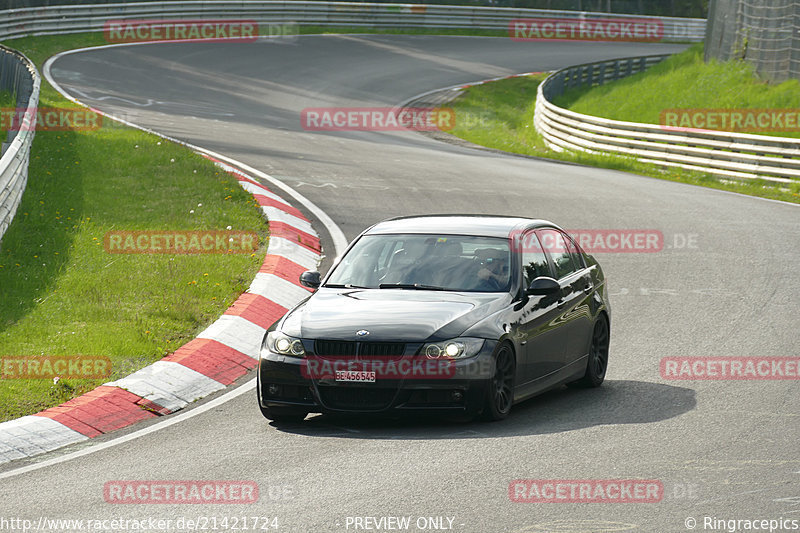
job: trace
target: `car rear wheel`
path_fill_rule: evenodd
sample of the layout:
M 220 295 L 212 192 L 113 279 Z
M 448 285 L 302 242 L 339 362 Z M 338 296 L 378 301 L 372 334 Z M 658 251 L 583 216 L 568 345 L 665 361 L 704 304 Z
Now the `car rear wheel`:
M 598 387 L 603 383 L 608 365 L 609 345 L 609 331 L 608 322 L 604 315 L 600 315 L 594 327 L 591 345 L 585 373 L 581 379 L 567 384 L 574 387 L 589 388 Z
M 267 419 L 277 422 L 299 422 L 304 420 L 308 413 L 308 412 L 292 408 L 276 407 L 265 407 L 259 406 L 262 414 Z
M 502 344 L 494 358 L 495 366 L 494 374 L 487 388 L 486 402 L 483 413 L 484 420 L 495 421 L 505 419 L 510 412 L 513 402 L 513 389 L 515 374 L 515 360 L 513 351 L 508 344 Z

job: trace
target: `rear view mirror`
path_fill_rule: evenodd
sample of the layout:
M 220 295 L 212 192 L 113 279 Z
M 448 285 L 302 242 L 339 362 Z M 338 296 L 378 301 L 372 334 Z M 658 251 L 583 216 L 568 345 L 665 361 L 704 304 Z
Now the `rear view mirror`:
M 304 271 L 300 276 L 299 281 L 303 286 L 315 289 L 319 287 L 321 283 L 321 274 L 317 271 Z
M 554 278 L 543 276 L 534 279 L 526 290 L 526 294 L 535 295 L 549 295 L 557 293 L 560 289 L 559 283 Z

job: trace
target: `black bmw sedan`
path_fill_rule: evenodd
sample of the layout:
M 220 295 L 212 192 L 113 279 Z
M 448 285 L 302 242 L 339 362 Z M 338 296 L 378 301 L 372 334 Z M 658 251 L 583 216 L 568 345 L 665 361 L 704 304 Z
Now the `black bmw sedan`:
M 514 404 L 563 384 L 595 388 L 603 382 L 607 368 L 610 333 L 610 311 L 604 274 L 598 263 L 564 231 L 550 222 L 525 218 L 477 215 L 433 215 L 390 219 L 374 225 L 360 234 L 322 280 L 319 272 L 303 272 L 299 282 L 317 290 L 282 317 L 264 336 L 259 362 L 257 391 L 260 409 L 266 418 L 277 421 L 301 420 L 309 413 L 376 413 L 421 410 L 484 416 L 487 420 L 505 419 Z

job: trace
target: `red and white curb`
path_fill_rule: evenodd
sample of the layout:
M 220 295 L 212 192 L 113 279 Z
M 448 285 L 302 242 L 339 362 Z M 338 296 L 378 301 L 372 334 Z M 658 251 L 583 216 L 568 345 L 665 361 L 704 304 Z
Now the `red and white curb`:
M 79 397 L 39 413 L 0 423 L 0 464 L 17 459 L 34 456 L 128 426 L 140 421 L 172 413 L 205 396 L 225 388 L 257 365 L 261 341 L 268 327 L 299 301 L 311 293 L 298 282 L 302 271 L 316 268 L 321 258 L 320 238 L 302 213 L 270 190 L 233 167 L 202 153 L 237 178 L 241 186 L 254 196 L 269 222 L 270 237 L 265 261 L 250 286 L 222 316 L 194 339 L 166 357 L 126 377 L 103 385 Z

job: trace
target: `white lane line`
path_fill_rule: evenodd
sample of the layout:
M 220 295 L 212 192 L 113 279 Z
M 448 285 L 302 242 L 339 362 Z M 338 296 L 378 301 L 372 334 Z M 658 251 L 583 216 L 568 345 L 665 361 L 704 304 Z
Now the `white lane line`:
M 253 390 L 256 384 L 256 379 L 254 378 L 233 390 L 197 408 L 175 415 L 171 415 L 162 421 L 141 429 L 105 442 L 94 444 L 89 447 L 61 456 L 6 472 L 0 473 L 0 479 L 5 479 L 78 458 L 142 437 L 154 432 L 171 426 L 203 413 Z M 255 398 L 253 404 L 255 405 Z
M 211 156 L 239 168 L 244 171 L 255 175 L 279 188 L 304 206 L 319 219 L 329 232 L 337 256 L 341 255 L 347 247 L 347 240 L 338 225 L 331 219 L 329 215 L 300 193 L 280 180 L 257 169 L 221 154 L 166 135 L 110 114 L 105 115 L 122 123 L 178 143 L 197 151 Z M 61 52 L 48 59 L 43 67 L 43 74 L 47 80 L 62 96 L 75 103 L 84 107 L 91 108 L 91 106 L 79 101 L 71 95 L 52 78 L 51 69 L 53 62 L 63 56 L 85 51 L 114 47 L 130 44 L 136 45 L 145 43 L 121 43 L 111 45 L 83 48 Z
M 254 174 L 280 188 L 289 195 L 304 206 L 320 220 L 329 232 L 334 245 L 334 248 L 337 256 L 341 255 L 346 248 L 348 243 L 343 233 L 336 223 L 321 209 L 296 190 L 274 177 L 269 175 L 250 166 L 227 157 L 199 147 L 184 143 L 186 145 L 233 165 L 237 166 L 248 173 Z
M 102 443 L 94 444 L 81 450 L 5 472 L 0 473 L 0 479 L 5 479 L 88 455 L 141 437 L 191 418 L 229 401 L 255 388 L 256 380 L 255 378 L 241 386 L 222 395 L 195 409 L 175 415 L 169 415 L 169 418 L 147 427 Z M 318 206 L 278 179 L 236 160 L 129 122 L 109 114 L 110 118 L 135 128 L 157 135 L 162 138 L 173 141 L 221 160 L 268 181 L 286 192 L 302 204 L 323 223 L 331 236 L 336 255 L 342 255 L 347 245 L 347 240 L 338 225 Z M 51 76 L 50 67 L 55 60 L 63 55 L 93 48 L 82 49 L 63 52 L 48 59 L 43 69 L 46 80 L 63 96 L 78 105 L 89 107 L 68 94 Z M 95 47 L 104 48 L 109 46 Z

